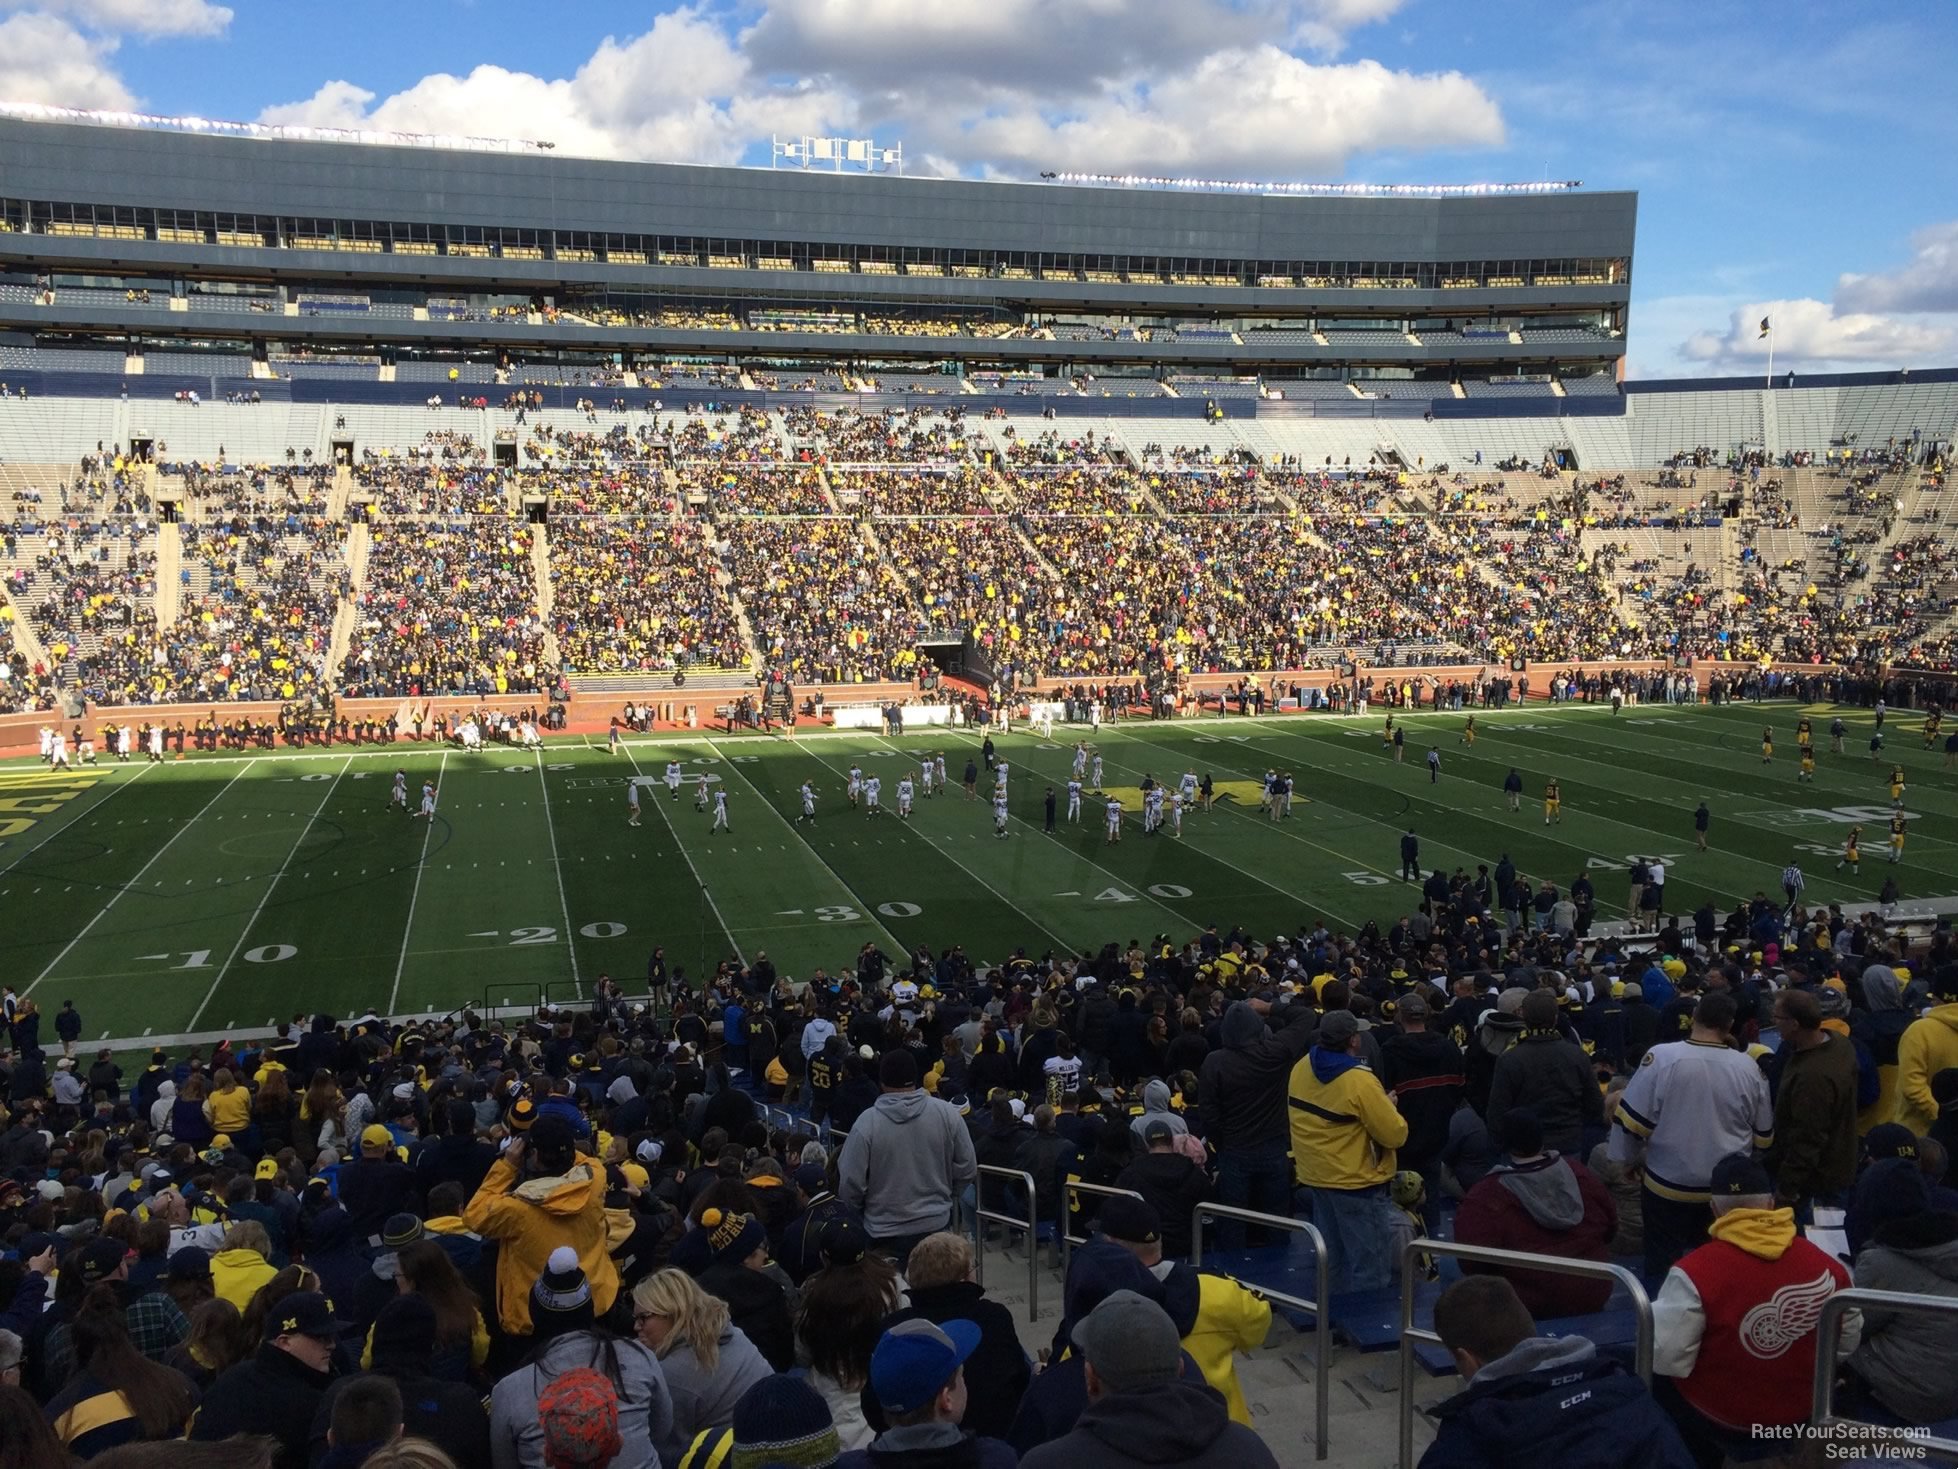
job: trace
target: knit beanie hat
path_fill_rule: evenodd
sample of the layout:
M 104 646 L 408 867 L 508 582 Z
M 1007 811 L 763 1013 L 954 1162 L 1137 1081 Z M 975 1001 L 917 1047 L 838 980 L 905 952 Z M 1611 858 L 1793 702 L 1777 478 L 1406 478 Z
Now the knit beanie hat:
M 543 1457 L 548 1469 L 603 1469 L 623 1450 L 616 1389 L 609 1378 L 590 1368 L 575 1368 L 556 1378 L 537 1399 Z
M 373 1325 L 370 1342 L 371 1360 L 378 1365 L 384 1362 L 413 1364 L 419 1373 L 435 1350 L 438 1326 L 433 1307 L 420 1295 L 411 1293 L 394 1295 L 382 1309 Z
M 709 1234 L 708 1242 L 716 1261 L 729 1260 L 739 1264 L 766 1242 L 766 1229 L 754 1216 L 741 1213 L 727 1213 L 717 1208 L 710 1208 L 702 1212 L 700 1224 Z
M 759 1380 L 736 1403 L 731 1420 L 733 1444 L 724 1469 L 828 1469 L 841 1457 L 841 1444 L 827 1403 L 804 1379 L 777 1374 Z
M 545 1270 L 533 1286 L 531 1293 L 532 1317 L 538 1336 L 553 1335 L 591 1327 L 594 1322 L 594 1306 L 590 1287 L 575 1250 L 568 1246 L 559 1246 L 549 1255 Z

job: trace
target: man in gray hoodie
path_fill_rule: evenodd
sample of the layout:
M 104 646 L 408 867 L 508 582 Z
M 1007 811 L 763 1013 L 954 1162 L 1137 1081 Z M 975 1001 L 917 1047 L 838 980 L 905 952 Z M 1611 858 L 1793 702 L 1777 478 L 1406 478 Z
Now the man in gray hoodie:
M 876 1248 L 895 1257 L 902 1270 L 913 1247 L 927 1235 L 952 1227 L 953 1206 L 965 1187 L 977 1181 L 977 1166 L 972 1139 L 957 1109 L 920 1091 L 915 1058 L 907 1051 L 893 1051 L 883 1057 L 878 1070 L 882 1096 L 857 1118 L 840 1151 L 838 1195 L 846 1206 L 860 1214 Z
M 1146 1144 L 1148 1125 L 1159 1120 L 1168 1124 L 1172 1132 L 1180 1136 L 1189 1130 L 1184 1118 L 1171 1108 L 1172 1091 L 1167 1083 L 1159 1079 L 1150 1079 L 1142 1089 L 1143 1112 L 1131 1119 L 1131 1129 L 1137 1143 Z

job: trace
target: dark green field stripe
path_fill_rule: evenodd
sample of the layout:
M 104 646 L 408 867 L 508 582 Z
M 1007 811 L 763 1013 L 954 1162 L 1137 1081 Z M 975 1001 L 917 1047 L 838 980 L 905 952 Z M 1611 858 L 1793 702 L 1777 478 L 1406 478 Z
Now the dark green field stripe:
M 1777 756 L 1775 764 L 1764 771 L 1757 757 L 1718 752 L 1695 781 L 1679 774 L 1680 764 L 1670 745 L 1658 750 L 1648 741 L 1621 743 L 1589 739 L 1561 731 L 1551 736 L 1531 736 L 1534 748 L 1550 741 L 1570 759 L 1639 776 L 1638 799 L 1687 809 L 1701 793 L 1713 798 L 1716 839 L 1754 854 L 1756 860 L 1778 871 L 1792 853 L 1800 854 L 1806 870 L 1821 853 L 1799 853 L 1803 845 L 1839 846 L 1849 822 L 1817 823 L 1791 827 L 1746 818 L 1746 812 L 1830 808 L 1836 804 L 1869 808 L 1872 813 L 1864 822 L 1867 851 L 1875 851 L 1887 840 L 1888 798 L 1886 783 L 1880 800 L 1857 799 L 1855 793 L 1826 789 L 1820 780 L 1806 785 L 1794 780 L 1794 761 Z M 1913 823 L 1903 871 L 1913 872 L 1918 883 L 1958 885 L 1958 868 L 1949 842 L 1923 837 L 1923 821 Z M 1842 890 L 1873 897 L 1883 877 L 1870 870 L 1861 886 L 1837 879 Z M 1653 791 L 1654 779 L 1681 787 L 1677 796 Z
M 394 768 L 408 771 L 410 812 L 418 808 L 420 786 L 440 765 L 439 751 L 407 748 L 398 762 L 357 762 L 348 770 L 317 819 L 281 883 L 245 938 L 245 955 L 282 945 L 297 950 L 291 959 L 235 963 L 217 987 L 199 1029 L 220 1029 L 325 1012 L 340 1018 L 388 1003 L 424 841 L 432 856 L 444 850 L 442 826 L 431 837 L 423 823 L 388 806 Z
M 56 999 L 74 998 L 87 1023 L 123 1034 L 181 1031 L 200 1006 L 213 981 L 238 943 L 269 885 L 317 810 L 324 787 L 298 778 L 313 768 L 269 756 L 243 765 L 185 766 L 200 773 L 195 789 L 204 794 L 162 860 L 131 880 L 117 900 L 88 925 L 40 987 Z
M 915 778 L 920 759 L 910 750 L 871 745 L 830 751 L 806 742 L 779 750 L 753 769 L 780 809 L 800 811 L 800 783 L 807 778 L 818 788 L 818 823 L 807 834 L 818 852 L 868 901 L 892 911 L 882 914 L 912 950 L 922 943 L 935 951 L 963 941 L 979 960 L 1004 961 L 1016 945 L 1036 954 L 1052 947 L 1071 952 L 1087 939 L 1068 912 L 1049 912 L 1032 894 L 1066 887 L 1057 855 L 1028 848 L 1021 833 L 1002 843 L 993 834 L 990 803 L 966 802 L 960 786 L 928 800 L 918 794 L 909 823 L 896 816 L 896 785 L 907 773 Z M 850 807 L 845 790 L 848 766 L 854 759 L 883 781 L 881 818 Z
M 538 762 L 524 752 L 499 746 L 477 753 L 450 752 L 437 800 L 437 831 L 421 878 L 399 994 L 399 1008 L 407 1012 L 484 1004 L 530 1004 L 547 995 L 570 999 L 573 990 L 570 952 L 564 932 Z
M 776 740 L 734 741 L 725 749 L 711 737 L 701 736 L 655 741 L 640 748 L 639 761 L 648 774 L 662 774 L 669 754 L 681 759 L 688 777 L 679 802 L 662 807 L 750 962 L 763 949 L 780 971 L 802 979 L 818 967 L 834 972 L 846 959 L 851 965 L 864 943 L 873 943 L 895 958 L 902 944 L 885 920 L 826 861 L 755 780 L 753 771 L 778 748 Z M 711 833 L 711 815 L 695 810 L 694 779 L 702 768 L 728 788 L 731 833 Z
M 656 946 L 665 948 L 668 967 L 682 966 L 690 983 L 712 975 L 716 965 L 735 951 L 706 891 L 690 872 L 668 818 L 677 815 L 663 788 L 641 787 L 642 819 L 639 829 L 629 827 L 625 790 L 635 773 L 655 777 L 659 770 L 639 763 L 637 750 L 614 757 L 602 750 L 577 748 L 568 754 L 572 770 L 547 774 L 560 853 L 572 859 L 563 868 L 575 943 L 588 988 L 600 973 L 609 973 L 629 995 L 642 992 L 648 957 Z M 567 763 L 564 750 L 552 751 L 552 765 Z M 682 801 L 686 814 L 693 815 L 690 793 Z
M 1103 805 L 1084 798 L 1084 819 L 1078 827 L 1063 826 L 1061 833 L 1048 841 L 1073 853 L 1084 869 L 1079 879 L 1133 893 L 1156 910 L 1178 921 L 1165 930 L 1180 942 L 1214 922 L 1226 929 L 1238 921 L 1262 931 L 1290 930 L 1319 910 L 1290 888 L 1208 853 L 1197 830 L 1202 821 L 1186 815 L 1182 841 L 1164 834 L 1151 838 L 1143 835 L 1139 810 L 1124 810 L 1123 841 L 1111 848 L 1104 839 Z M 1042 772 L 1041 788 L 1053 783 L 1062 804 L 1071 755 L 1066 749 L 1040 750 L 1041 740 L 1025 733 L 997 742 L 1024 774 L 1036 768 Z M 1144 936 L 1137 930 L 1156 927 L 1154 920 L 1123 904 L 1110 904 L 1103 924 L 1120 922 L 1119 933 L 1103 928 L 1100 942 Z M 1038 811 L 1041 791 L 1024 790 L 1022 801 Z M 1040 835 L 1041 819 L 1029 822 L 1030 835 Z

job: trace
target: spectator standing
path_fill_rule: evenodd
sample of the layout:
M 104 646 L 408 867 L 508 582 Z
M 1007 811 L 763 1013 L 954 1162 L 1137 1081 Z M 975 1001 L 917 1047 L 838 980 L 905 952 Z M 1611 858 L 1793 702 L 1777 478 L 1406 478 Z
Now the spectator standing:
M 1401 996 L 1395 1007 L 1396 1028 L 1381 1044 L 1382 1066 L 1380 1080 L 1408 1125 L 1408 1136 L 1396 1155 L 1399 1168 L 1420 1173 L 1425 1187 L 1424 1221 L 1431 1232 L 1439 1223 L 1441 1154 L 1448 1141 L 1450 1123 L 1465 1091 L 1464 1060 L 1459 1047 L 1446 1035 L 1429 1030 L 1430 1005 L 1418 989 Z
M 1931 1089 L 1931 1080 L 1941 1071 L 1958 1065 L 1958 963 L 1945 963 L 1932 972 L 1932 990 L 1941 1003 L 1931 1007 L 1905 1029 L 1897 1044 L 1897 1097 L 1895 1118 L 1920 1136 L 1928 1134 L 1939 1115 L 1939 1107 Z
M 917 1060 L 908 1050 L 886 1052 L 879 1067 L 880 1096 L 874 1106 L 856 1119 L 840 1152 L 838 1193 L 844 1204 L 861 1216 L 874 1244 L 894 1256 L 901 1270 L 916 1242 L 951 1225 L 954 1200 L 978 1177 L 971 1136 L 956 1108 L 919 1090 Z
M 1585 1126 L 1603 1126 L 1602 1096 L 1589 1057 L 1560 1030 L 1556 994 L 1549 989 L 1537 989 L 1523 997 L 1520 1016 L 1524 1026 L 1522 1037 L 1496 1060 L 1485 1116 L 1493 1123 L 1519 1106 L 1533 1110 L 1542 1124 L 1546 1145 L 1567 1157 L 1582 1157 Z
M 1171 1260 L 1187 1260 L 1191 1253 L 1195 1205 L 1211 1196 L 1212 1185 L 1206 1171 L 1178 1148 L 1177 1135 L 1166 1119 L 1151 1119 L 1143 1138 L 1147 1150 L 1128 1165 L 1116 1179 L 1116 1187 L 1137 1191 L 1162 1217 L 1162 1252 Z
M 1407 1139 L 1408 1127 L 1373 1073 L 1359 1057 L 1361 1038 L 1357 1019 L 1348 1011 L 1330 1011 L 1320 1023 L 1316 1045 L 1292 1068 L 1290 1088 L 1293 1159 L 1302 1200 L 1326 1242 L 1333 1291 L 1383 1288 L 1392 1279 L 1390 1202 L 1386 1185 L 1396 1171 L 1396 1149 Z
M 497 1242 L 497 1307 L 504 1331 L 516 1337 L 529 1334 L 532 1287 L 556 1249 L 567 1246 L 576 1253 L 601 1315 L 610 1310 L 619 1288 L 618 1270 L 607 1251 L 604 1181 L 597 1164 L 577 1153 L 569 1125 L 552 1115 L 534 1122 L 528 1136 L 510 1144 L 465 1208 L 463 1219 L 470 1230 Z
M 1811 992 L 1789 989 L 1775 996 L 1773 1013 L 1784 1059 L 1775 1099 L 1774 1142 L 1765 1159 L 1775 1184 L 1776 1203 L 1793 1206 L 1803 1224 L 1810 1221 L 1814 1204 L 1841 1204 L 1856 1177 L 1858 1060 L 1851 1038 L 1824 1030 L 1821 1005 Z
M 1693 1014 L 1691 1034 L 1684 1042 L 1658 1045 L 1646 1053 L 1621 1098 L 1611 1138 L 1611 1157 L 1622 1164 L 1641 1166 L 1644 1190 L 1641 1202 L 1646 1279 L 1649 1289 L 1661 1282 L 1672 1265 L 1706 1238 L 1710 1221 L 1710 1182 L 1715 1164 L 1742 1151 L 1768 1149 L 1773 1143 L 1774 1108 L 1763 1073 L 1749 1057 L 1728 1045 L 1737 1007 L 1729 991 L 1715 991 L 1700 999 Z
M 400 1393 L 403 1429 L 407 1434 L 437 1443 L 458 1465 L 487 1464 L 491 1456 L 488 1418 L 481 1391 L 429 1375 L 428 1366 L 436 1351 L 438 1324 L 435 1309 L 420 1296 L 410 1294 L 388 1301 L 375 1323 L 369 1345 L 371 1371 L 335 1380 L 326 1392 L 312 1426 L 311 1443 L 315 1457 L 323 1453 L 335 1401 L 352 1383 L 381 1379 L 391 1382 Z
M 1220 1023 L 1220 1046 L 1205 1057 L 1199 1078 L 1198 1097 L 1205 1138 L 1216 1151 L 1219 1162 L 1217 1196 L 1220 1203 L 1279 1216 L 1291 1215 L 1292 1166 L 1288 1159 L 1287 1078 L 1312 1045 L 1315 1015 L 1309 1006 L 1295 1003 L 1283 1010 L 1276 1034 L 1266 1026 L 1271 1007 L 1262 1000 L 1232 1002 Z M 1220 1219 L 1216 1239 L 1220 1249 L 1242 1249 L 1248 1236 L 1240 1220 Z
M 1958 1299 L 1958 1214 L 1934 1208 L 1929 1181 L 1908 1161 L 1873 1165 L 1863 1194 L 1872 1237 L 1854 1258 L 1853 1277 L 1857 1288 Z M 1958 1378 L 1946 1371 L 1925 1371 L 1925 1363 L 1958 1361 L 1958 1332 L 1951 1316 L 1888 1311 L 1873 1307 L 1864 1310 L 1862 1340 L 1844 1364 L 1852 1390 L 1839 1398 L 1839 1411 L 1852 1415 L 1872 1405 L 1910 1425 L 1930 1425 L 1958 1415 Z

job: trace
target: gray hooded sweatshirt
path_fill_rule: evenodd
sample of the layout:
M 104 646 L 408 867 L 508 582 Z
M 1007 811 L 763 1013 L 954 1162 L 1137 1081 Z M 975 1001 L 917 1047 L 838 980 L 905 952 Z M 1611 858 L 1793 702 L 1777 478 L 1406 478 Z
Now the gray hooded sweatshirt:
M 1182 1117 L 1171 1109 L 1171 1088 L 1162 1080 L 1152 1079 L 1145 1086 L 1143 1092 L 1144 1112 L 1132 1119 L 1131 1127 L 1137 1141 L 1144 1141 L 1147 1124 L 1159 1119 L 1167 1123 L 1173 1132 L 1180 1136 L 1188 1131 L 1187 1125 Z
M 873 1240 L 899 1238 L 948 1228 L 955 1199 L 978 1177 L 972 1137 L 957 1109 L 917 1089 L 885 1093 L 856 1120 L 840 1151 L 838 1195 L 846 1206 L 860 1213 Z
M 1549 1230 L 1569 1231 L 1582 1222 L 1584 1215 L 1583 1197 L 1575 1174 L 1570 1167 L 1553 1165 L 1517 1171 L 1507 1165 L 1500 1165 L 1492 1172 L 1539 1226 Z

